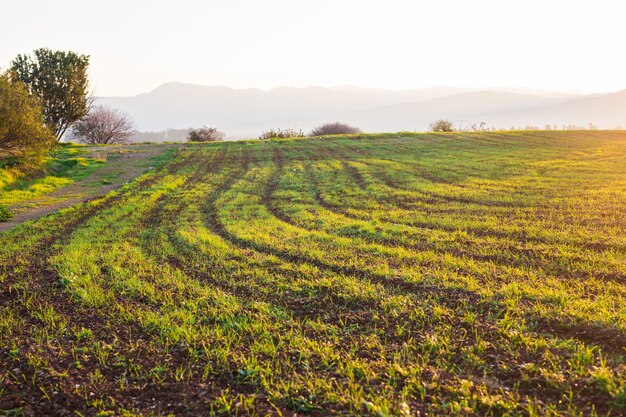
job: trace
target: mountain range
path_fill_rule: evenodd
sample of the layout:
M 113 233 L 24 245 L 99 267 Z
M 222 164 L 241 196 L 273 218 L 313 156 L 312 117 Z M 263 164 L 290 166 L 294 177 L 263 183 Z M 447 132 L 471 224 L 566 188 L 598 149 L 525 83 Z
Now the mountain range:
M 500 129 L 553 126 L 586 126 L 591 123 L 599 128 L 612 129 L 626 126 L 626 90 L 603 94 L 581 94 L 514 88 L 470 89 L 443 86 L 421 89 L 399 90 L 374 89 L 351 86 L 329 87 L 281 87 L 267 91 L 256 89 L 236 89 L 219 86 L 204 86 L 181 83 L 166 83 L 148 93 L 127 97 L 99 97 L 96 102 L 116 108 L 129 114 L 140 131 L 164 131 L 168 129 L 186 129 L 191 127 L 214 126 L 223 131 L 231 138 L 256 137 L 264 130 L 272 128 L 296 128 L 306 132 L 324 122 L 340 121 L 355 125 L 368 132 L 403 131 L 426 131 L 430 122 L 442 118 L 449 119 L 462 128 L 475 123 L 484 122 L 487 127 Z

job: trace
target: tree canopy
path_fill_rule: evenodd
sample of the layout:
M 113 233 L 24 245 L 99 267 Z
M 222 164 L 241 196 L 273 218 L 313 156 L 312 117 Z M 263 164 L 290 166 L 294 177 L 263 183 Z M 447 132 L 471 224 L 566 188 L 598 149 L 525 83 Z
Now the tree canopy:
M 13 76 L 27 85 L 31 93 L 40 98 L 43 109 L 45 123 L 59 141 L 68 128 L 76 121 L 87 114 L 90 102 L 88 94 L 88 80 L 87 71 L 89 63 L 89 56 L 77 54 L 73 52 L 55 51 L 45 48 L 41 48 L 34 51 L 32 56 L 28 55 L 19 55 L 13 60 L 10 68 Z

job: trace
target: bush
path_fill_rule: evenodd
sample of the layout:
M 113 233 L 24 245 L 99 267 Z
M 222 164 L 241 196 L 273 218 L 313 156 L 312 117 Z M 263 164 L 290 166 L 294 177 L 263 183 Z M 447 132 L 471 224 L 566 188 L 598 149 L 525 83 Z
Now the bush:
M 310 135 L 311 136 L 335 135 L 344 134 L 354 134 L 362 132 L 359 128 L 355 127 L 343 123 L 337 122 L 332 123 L 327 123 L 317 127 L 313 129 Z
M 0 222 L 5 222 L 12 218 L 13 217 L 13 213 L 6 207 L 2 205 L 0 205 Z
M 190 142 L 205 142 L 220 141 L 224 139 L 225 135 L 224 133 L 219 131 L 213 127 L 205 127 L 200 128 L 196 129 L 189 129 L 187 140 Z
M 288 129 L 283 130 L 279 129 L 273 130 L 275 129 L 271 129 L 263 132 L 260 137 L 259 135 L 259 140 L 263 140 L 279 138 L 300 138 L 305 136 L 302 130 Z
M 453 124 L 451 121 L 444 119 L 440 119 L 430 124 L 430 130 L 433 132 L 452 132 L 454 131 Z

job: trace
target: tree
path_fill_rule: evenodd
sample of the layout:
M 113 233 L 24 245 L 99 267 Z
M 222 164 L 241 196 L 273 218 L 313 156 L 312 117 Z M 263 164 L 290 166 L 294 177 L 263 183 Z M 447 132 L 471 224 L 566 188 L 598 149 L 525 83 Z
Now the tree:
M 12 74 L 27 85 L 31 93 L 40 98 L 43 109 L 45 123 L 59 141 L 70 126 L 88 112 L 91 100 L 88 95 L 88 82 L 87 71 L 89 63 L 89 55 L 79 55 L 73 52 L 54 51 L 44 48 L 34 50 L 33 56 L 25 55 L 19 55 L 12 61 L 11 68 Z
M 450 120 L 440 119 L 430 124 L 430 130 L 433 132 L 452 132 L 454 131 L 453 124 Z
M 362 132 L 359 128 L 348 125 L 344 123 L 335 122 L 333 123 L 327 123 L 323 125 L 317 127 L 312 130 L 311 136 L 335 135 L 342 134 L 354 134 Z
M 55 145 L 55 137 L 45 124 L 41 105 L 38 99 L 30 94 L 26 85 L 19 81 L 11 79 L 6 73 L 0 76 L 0 160 L 12 159 L 27 167 L 37 165 L 50 148 Z
M 95 106 L 82 118 L 75 123 L 71 129 L 71 137 L 79 142 L 87 144 L 118 144 L 127 143 L 129 138 L 136 133 L 134 129 L 134 125 L 129 116 L 115 109 L 103 106 Z
M 225 134 L 219 131 L 214 127 L 205 127 L 200 128 L 196 129 L 189 129 L 187 139 L 190 142 L 203 142 L 220 141 L 224 139 Z

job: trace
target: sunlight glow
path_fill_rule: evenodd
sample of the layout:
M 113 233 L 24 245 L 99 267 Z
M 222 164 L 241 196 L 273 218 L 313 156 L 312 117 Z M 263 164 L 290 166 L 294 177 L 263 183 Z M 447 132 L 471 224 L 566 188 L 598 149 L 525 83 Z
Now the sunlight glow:
M 453 85 L 466 87 L 515 86 L 593 92 L 615 91 L 625 88 L 626 61 L 621 55 L 621 41 L 626 38 L 621 2 L 604 0 L 594 2 L 557 0 L 548 2 L 533 0 L 523 2 L 442 0 L 392 0 L 384 2 L 348 0 L 336 1 L 325 0 L 311 1 L 273 0 L 262 2 L 247 0 L 223 1 L 113 1 L 88 4 L 75 0 L 37 1 L 7 3 L 0 17 L 0 67 L 5 67 L 16 54 L 29 52 L 38 47 L 71 50 L 92 55 L 92 83 L 97 95 L 129 95 L 148 91 L 167 81 L 270 89 L 281 85 L 298 86 L 317 85 L 328 86 L 345 84 L 398 89 L 439 85 Z

